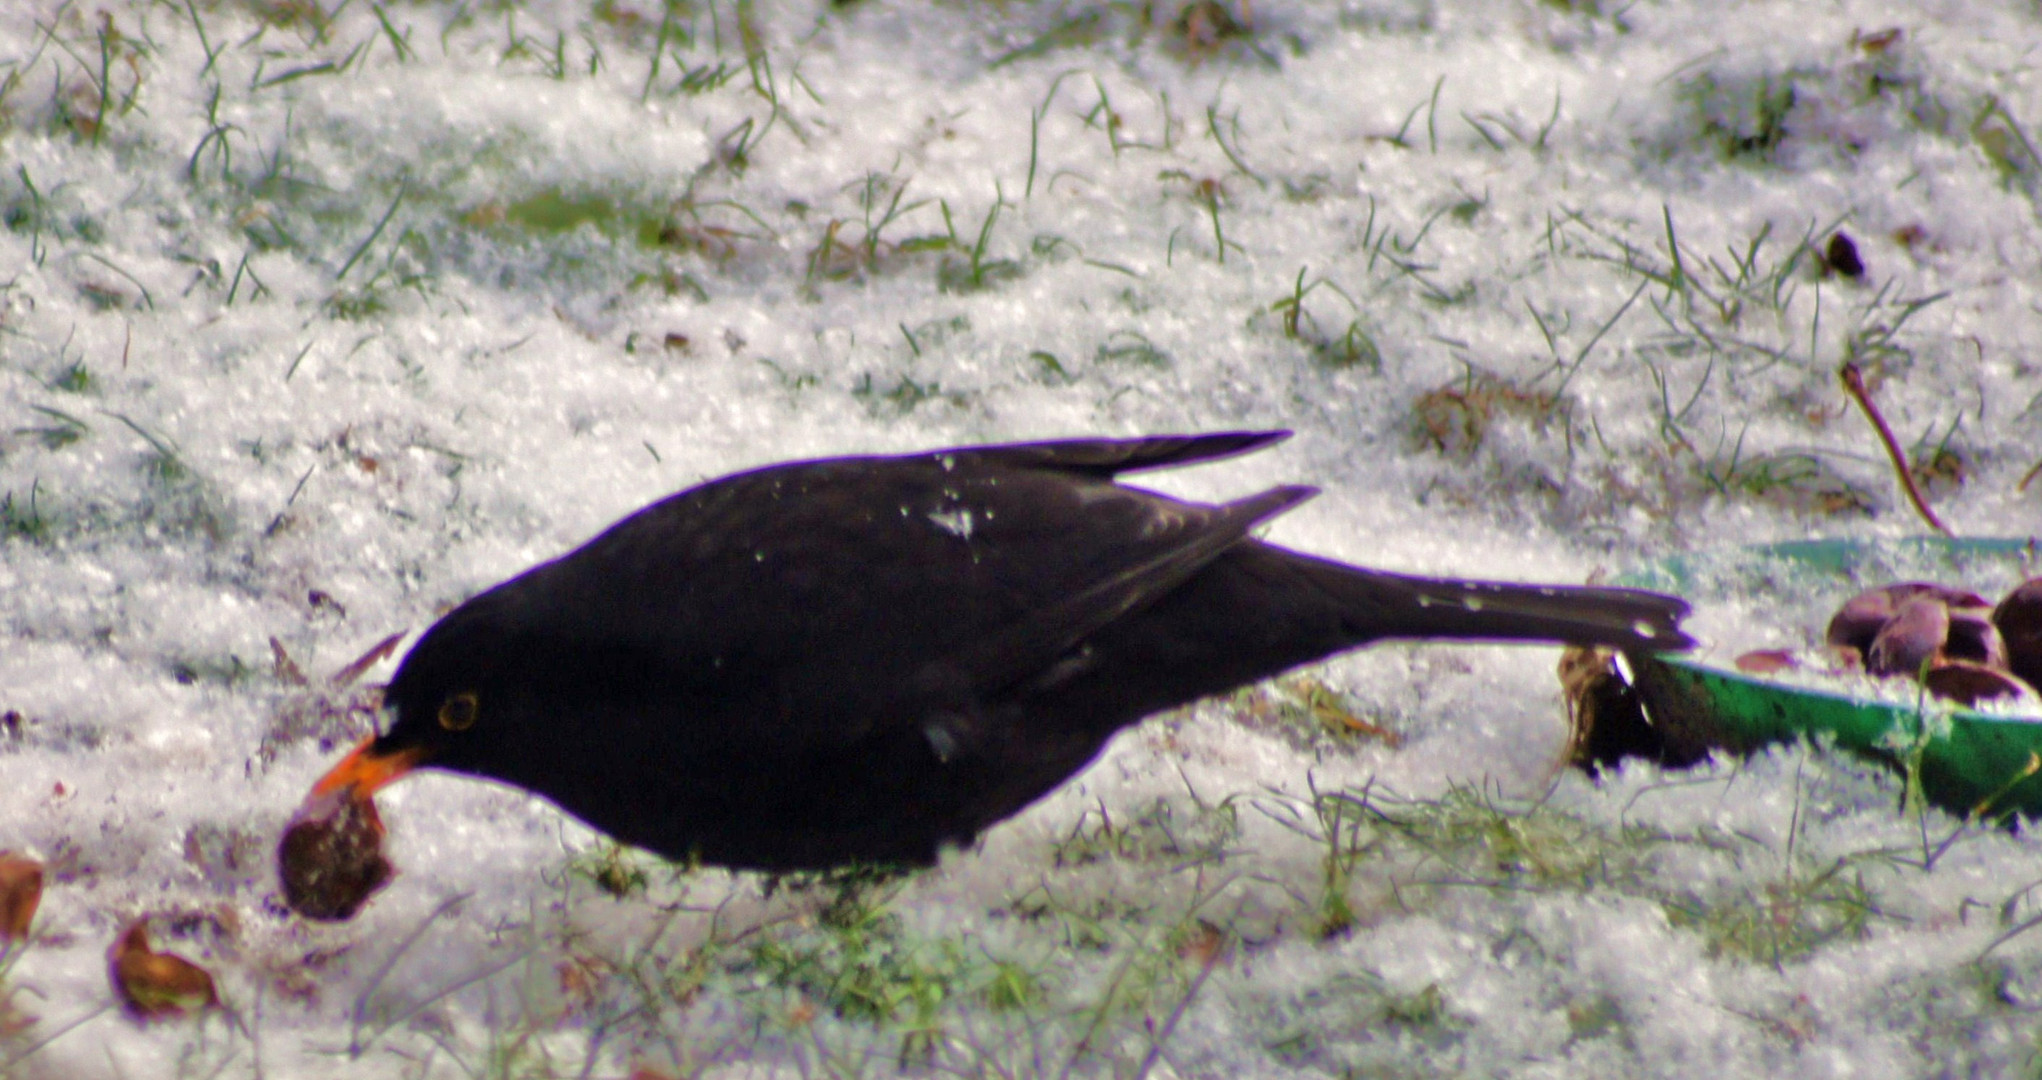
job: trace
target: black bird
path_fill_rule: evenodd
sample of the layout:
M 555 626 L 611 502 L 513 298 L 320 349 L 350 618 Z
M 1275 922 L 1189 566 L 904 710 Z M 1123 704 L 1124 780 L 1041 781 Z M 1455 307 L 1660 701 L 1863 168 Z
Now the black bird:
M 576 550 L 473 597 L 432 626 L 406 655 L 385 695 L 396 719 L 320 780 L 314 795 L 367 795 L 417 764 L 490 777 L 541 795 L 614 838 L 676 858 L 767 871 L 827 868 L 852 862 L 924 864 L 1026 806 L 1086 766 L 1116 732 L 1148 715 L 1388 637 L 1603 643 L 1640 651 L 1687 648 L 1681 599 L 1634 590 L 1429 580 L 1348 566 L 1253 539 L 1253 528 L 1316 493 L 1286 486 L 1223 505 L 1198 504 L 1116 484 L 1118 474 L 1222 458 L 1284 439 L 1281 431 L 966 447 L 898 457 L 855 457 L 776 465 L 711 481 L 641 509 Z

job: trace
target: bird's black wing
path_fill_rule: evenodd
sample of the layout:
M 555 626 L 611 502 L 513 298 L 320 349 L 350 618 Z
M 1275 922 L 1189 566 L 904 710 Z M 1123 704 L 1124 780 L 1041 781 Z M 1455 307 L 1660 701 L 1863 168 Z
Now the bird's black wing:
M 1292 437 L 1288 430 L 1269 430 L 1157 436 L 1129 439 L 1066 440 L 959 448 L 939 453 L 1008 467 L 1051 470 L 1108 479 L 1123 473 L 1217 460 L 1257 450 Z
M 1148 545 L 1148 551 L 1076 593 L 1014 621 L 981 638 L 932 659 L 917 675 L 918 685 L 953 683 L 979 695 L 997 693 L 1020 681 L 1037 676 L 1090 635 L 1169 593 L 1225 550 L 1245 538 L 1251 528 L 1318 494 L 1316 488 L 1288 485 L 1222 506 L 1196 508 L 1165 543 Z
M 905 458 L 833 460 L 766 469 L 716 481 L 648 507 L 564 558 L 536 569 L 505 590 L 523 595 L 523 630 L 574 651 L 579 665 L 686 717 L 673 731 L 707 749 L 734 741 L 767 749 L 813 751 L 866 738 L 885 728 L 922 725 L 930 711 L 965 712 L 1009 687 L 1041 675 L 1096 630 L 1166 594 L 1262 521 L 1312 494 L 1309 488 L 1282 488 L 1225 506 L 1190 503 L 1114 484 L 1098 473 L 1213 457 L 1268 441 L 1266 435 L 958 450 Z

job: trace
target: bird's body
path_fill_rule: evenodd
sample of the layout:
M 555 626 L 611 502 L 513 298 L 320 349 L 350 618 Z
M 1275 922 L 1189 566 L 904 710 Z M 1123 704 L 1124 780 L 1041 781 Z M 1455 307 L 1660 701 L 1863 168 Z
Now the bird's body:
M 429 629 L 405 659 L 387 691 L 396 724 L 349 758 L 397 763 L 371 782 L 344 765 L 322 783 L 376 785 L 415 762 L 496 778 L 538 793 L 615 838 L 671 856 L 742 868 L 788 870 L 864 862 L 924 863 L 1021 809 L 1086 766 L 1116 732 L 1150 714 L 1387 637 L 1552 641 L 1683 648 L 1680 600 L 1629 590 L 1438 582 L 1350 567 L 1257 541 L 1249 530 L 1313 493 L 1284 487 L 1232 503 L 1206 506 L 1116 484 L 1115 473 L 1223 457 L 1272 442 L 1280 432 L 972 447 L 894 458 L 848 458 L 774 466 L 713 481 L 644 508 L 574 551 L 474 597 Z

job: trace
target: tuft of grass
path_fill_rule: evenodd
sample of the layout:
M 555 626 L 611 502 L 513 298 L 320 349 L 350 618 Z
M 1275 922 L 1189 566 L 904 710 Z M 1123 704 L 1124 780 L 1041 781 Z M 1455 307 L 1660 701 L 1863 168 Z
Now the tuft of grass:
M 988 65 L 989 69 L 996 69 L 1015 62 L 1044 56 L 1057 51 L 1090 47 L 1102 40 L 1111 30 L 1104 12 L 1094 8 L 1085 8 L 1068 14 L 1059 14 L 1056 20 L 1024 42 L 1013 46 L 995 56 Z
M 922 382 L 905 373 L 899 374 L 892 386 L 884 386 L 877 382 L 871 372 L 864 372 L 852 385 L 850 393 L 876 415 L 906 416 L 927 402 L 942 402 L 961 409 L 969 402 L 968 396 L 958 392 L 945 392 L 938 381 Z
M 535 232 L 564 233 L 588 225 L 611 235 L 622 233 L 637 216 L 612 197 L 596 193 L 569 195 L 556 188 L 548 188 L 501 207 L 500 211 L 473 211 L 467 217 L 472 223 L 483 224 L 497 216 L 504 222 Z
M 636 849 L 612 841 L 603 843 L 579 853 L 567 863 L 566 872 L 571 876 L 587 881 L 612 899 L 624 900 L 647 893 L 650 883 L 647 858 Z
M 1736 890 L 1712 897 L 1670 896 L 1660 901 L 1672 925 L 1695 930 L 1705 941 L 1711 954 L 1764 963 L 1776 968 L 1811 957 L 1831 942 L 1862 940 L 1878 912 L 1862 874 L 1841 861 L 1808 873 L 1797 867 L 1755 887 Z
M 1517 881 L 1539 886 L 1587 889 L 1595 882 L 1629 883 L 1642 867 L 1638 856 L 1656 839 L 1639 834 L 1603 832 L 1584 819 L 1544 804 L 1509 800 L 1484 789 L 1455 785 L 1438 799 L 1394 801 L 1331 792 L 1319 798 L 1350 798 L 1380 811 L 1379 821 L 1402 843 L 1413 845 L 1444 871 L 1440 881 Z
M 1258 43 L 1250 4 L 1223 0 L 1179 0 L 1168 5 L 1109 3 L 1057 5 L 1048 21 L 1024 26 L 1007 26 L 996 20 L 990 23 L 995 36 L 989 70 L 1066 51 L 1090 49 L 1117 39 L 1131 46 L 1153 43 L 1165 54 L 1193 67 L 1213 60 L 1255 57 L 1272 66 L 1277 62 Z
M 1804 452 L 1782 452 L 1744 456 L 1741 437 L 1727 455 L 1716 454 L 1698 463 L 1699 474 L 1722 494 L 1736 495 L 1791 510 L 1828 517 L 1850 514 L 1871 514 L 1879 502 L 1870 490 L 1835 471 L 1823 458 Z
M 25 165 L 17 165 L 16 175 L 21 187 L 20 196 L 9 196 L 0 206 L 0 219 L 10 231 L 29 234 L 29 260 L 38 267 L 42 266 L 48 251 L 45 234 L 54 231 L 55 218 L 42 192 L 38 189 Z
M 951 253 L 943 258 L 937 269 L 938 289 L 946 293 L 963 294 L 978 292 L 1020 277 L 1025 272 L 1022 264 L 1016 260 L 990 257 L 988 253 L 992 234 L 1002 211 L 1011 205 L 1005 201 L 1003 191 L 996 185 L 996 197 L 981 220 L 977 235 L 968 245 L 959 237 L 948 202 L 940 202 Z
M 949 248 L 955 245 L 954 231 L 951 236 L 912 236 L 896 242 L 883 238 L 887 229 L 931 202 L 925 198 L 902 204 L 910 181 L 886 174 L 871 173 L 849 187 L 862 214 L 861 232 L 855 237 L 846 236 L 844 219 L 831 219 L 807 260 L 806 285 L 811 291 L 819 280 L 857 279 L 882 271 L 900 256 Z
M 51 407 L 31 405 L 30 409 L 43 417 L 46 422 L 39 425 L 14 429 L 17 434 L 33 436 L 46 450 L 59 450 L 83 440 L 91 429 L 87 423 L 78 417 Z
M 1066 836 L 1052 847 L 1053 864 L 1058 867 L 1074 867 L 1110 860 L 1171 863 L 1179 867 L 1224 860 L 1227 847 L 1239 836 L 1238 810 L 1232 798 L 1210 805 L 1194 797 L 1189 808 L 1162 797 L 1117 820 L 1103 804 L 1082 813 Z
M 25 540 L 34 543 L 46 542 L 52 534 L 52 523 L 44 515 L 41 503 L 40 481 L 33 480 L 26 495 L 19 496 L 12 490 L 0 495 L 0 538 Z
M 1380 848 L 1368 787 L 1357 793 L 1319 790 L 1315 779 L 1307 775 L 1309 797 L 1301 800 L 1275 793 L 1271 802 L 1257 802 L 1256 808 L 1280 826 L 1303 837 L 1321 847 L 1321 879 L 1317 891 L 1308 896 L 1289 889 L 1305 908 L 1305 930 L 1321 940 L 1343 937 L 1356 927 L 1358 919 L 1350 898 L 1354 868 Z
M 1755 379 L 1791 379 L 1794 371 L 1829 369 L 1832 348 L 1863 370 L 1869 383 L 1904 375 L 1918 360 L 1913 318 L 1945 295 L 1902 296 L 1889 278 L 1871 293 L 1851 283 L 1841 330 L 1833 313 L 1826 332 L 1819 238 L 1833 235 L 1838 222 L 1812 222 L 1796 242 L 1779 243 L 1772 223 L 1763 223 L 1748 237 L 1712 253 L 1683 238 L 1669 206 L 1644 238 L 1570 210 L 1549 218 L 1544 257 L 1599 263 L 1629 280 L 1632 293 L 1610 314 L 1582 327 L 1574 312 L 1525 306 L 1551 353 L 1551 363 L 1524 385 L 1543 390 L 1550 375 L 1558 375 L 1553 393 L 1563 391 L 1627 313 L 1638 308 L 1657 324 L 1635 329 L 1600 365 L 1634 362 L 1651 386 L 1661 443 L 1644 463 L 1615 467 L 1652 476 L 1668 506 L 1709 498 L 1754 502 L 1822 517 L 1873 512 L 1879 502 L 1846 463 L 1800 446 L 1754 445 L 1751 432 L 1767 430 L 1737 402 Z M 1484 429 L 1480 409 L 1438 395 L 1423 402 L 1420 430 L 1435 447 L 1468 449 Z M 1781 424 L 1821 429 L 1833 418 L 1827 389 L 1802 386 L 1778 395 L 1775 411 Z M 1613 459 L 1621 454 L 1604 443 L 1594 417 L 1569 412 L 1578 423 L 1565 427 L 1569 465 L 1582 445 L 1577 429 Z M 1946 428 L 1941 440 L 1947 454 L 1924 453 L 1945 482 L 1959 482 L 1965 467 Z
M 1938 440 L 1932 427 L 1925 433 L 1908 454 L 1909 468 L 1914 480 L 1924 492 L 1932 495 L 1946 493 L 1962 487 L 1976 472 L 1973 456 L 1952 443 L 1962 424 L 1962 415 L 1953 418 Z
M 956 941 L 921 941 L 906 933 L 897 917 L 872 910 L 853 920 L 808 933 L 760 939 L 749 949 L 749 960 L 770 986 L 803 994 L 843 1019 L 879 1024 L 905 1020 L 920 1026 L 932 1023 L 943 1003 L 963 990 L 966 954 Z
M 1525 421 L 1539 430 L 1568 423 L 1569 402 L 1555 391 L 1537 390 L 1504 377 L 1469 367 L 1461 380 L 1421 394 L 1412 404 L 1413 433 L 1419 444 L 1451 458 L 1467 461 L 1484 443 L 1492 426 L 1505 418 Z
M 1492 150 L 1501 151 L 1509 149 L 1503 135 L 1537 154 L 1545 153 L 1552 132 L 1561 115 L 1562 97 L 1556 89 L 1552 110 L 1546 119 L 1529 134 L 1525 132 L 1526 124 L 1518 119 L 1493 112 L 1471 114 L 1465 111 L 1460 114 L 1463 120 Z
M 1056 929 L 1060 948 L 1085 953 L 1108 953 L 1120 940 L 1115 931 L 1121 926 L 1146 924 L 1153 912 L 1154 903 L 1108 895 L 1081 897 L 1046 880 L 1010 898 L 1001 910 L 1024 923 L 1052 926 Z
M 898 889 L 898 871 L 883 867 L 866 867 L 821 876 L 799 888 L 833 887 L 837 893 L 812 924 L 800 921 L 767 930 L 727 961 L 725 971 L 737 980 L 736 991 L 756 1007 L 779 1012 L 798 1026 L 812 1025 L 816 1008 L 826 1010 L 836 1019 L 878 1029 L 897 1037 L 897 1063 L 926 1062 L 950 1042 L 950 1029 L 966 1020 L 962 1008 L 977 1003 L 997 1012 L 1020 1012 L 1041 1006 L 1047 991 L 1040 974 L 1020 962 L 968 947 L 961 937 L 925 937 L 909 931 L 899 917 L 885 910 L 885 901 Z
M 88 394 L 96 392 L 98 384 L 88 367 L 81 361 L 74 361 L 58 371 L 47 383 L 50 389 L 75 394 Z
M 1987 95 L 1970 127 L 1970 135 L 2007 184 L 2026 187 L 2031 190 L 2042 180 L 2042 156 L 2024 126 L 1996 95 Z
M 1315 906 L 1310 928 L 1316 937 L 1324 939 L 1344 936 L 1353 929 L 1357 920 L 1349 897 L 1354 869 L 1368 851 L 1369 845 L 1363 839 L 1365 800 L 1320 797 L 1315 791 L 1312 806 L 1325 851 L 1321 858 L 1322 878 L 1318 902 Z
M 1172 361 L 1170 355 L 1136 330 L 1119 330 L 1110 333 L 1095 350 L 1095 361 L 1104 364 L 1128 364 L 1158 368 L 1168 367 Z
M 1638 280 L 1640 286 L 1661 288 L 1673 315 L 1662 314 L 1676 332 L 1717 348 L 1743 349 L 1772 357 L 1778 350 L 1722 335 L 1743 328 L 1749 315 L 1761 315 L 1774 322 L 1786 319 L 1814 251 L 1813 239 L 1830 230 L 1812 226 L 1797 244 L 1785 249 L 1767 247 L 1775 226 L 1767 221 L 1742 245 L 1728 245 L 1722 254 L 1699 252 L 1680 240 L 1671 208 L 1664 206 L 1651 247 L 1633 240 L 1615 230 L 1591 221 L 1582 210 L 1563 209 L 1560 217 L 1549 217 L 1545 243 L 1553 254 L 1607 265 Z M 1602 334 L 1615 322 L 1613 318 L 1602 325 Z M 1697 316 L 1714 316 L 1705 324 Z
M 1618 1001 L 1606 993 L 1597 992 L 1576 999 L 1567 1004 L 1565 1014 L 1568 1027 L 1568 1044 L 1614 1037 L 1622 1042 L 1628 1049 L 1631 1045 L 1630 1022 Z
M 1445 990 L 1435 982 L 1411 991 L 1398 991 L 1374 972 L 1365 970 L 1339 975 L 1320 987 L 1282 997 L 1264 1006 L 1269 1022 L 1262 1046 L 1276 1059 L 1289 1067 L 1349 1076 L 1408 1076 L 1412 1045 L 1443 1051 L 1461 1042 L 1474 1022 L 1455 1011 Z
M 1334 370 L 1361 369 L 1376 374 L 1382 373 L 1383 361 L 1379 346 L 1360 319 L 1356 317 L 1338 334 L 1310 342 L 1314 358 L 1323 366 Z
M 173 658 L 167 661 L 166 668 L 175 681 L 182 685 L 207 685 L 232 689 L 255 683 L 263 674 L 265 669 L 248 663 L 236 655 L 230 653 L 225 655 Z
M 1605 826 L 1539 801 L 1510 800 L 1485 790 L 1456 786 L 1434 800 L 1398 798 L 1372 790 L 1312 791 L 1309 800 L 1281 797 L 1257 805 L 1276 822 L 1328 846 L 1328 883 L 1338 880 L 1334 871 L 1366 854 L 1378 872 L 1403 876 L 1398 895 L 1409 905 L 1416 889 L 1436 888 L 1616 894 L 1659 904 L 1674 925 L 1697 932 L 1713 954 L 1777 967 L 1807 959 L 1832 943 L 1861 939 L 1883 914 L 1864 874 L 1850 857 L 1818 862 L 1789 845 L 1779 852 L 1758 840 L 1705 827 L 1682 835 L 1631 825 Z M 1725 878 L 1669 880 L 1657 871 L 1662 851 L 1701 853 L 1705 865 L 1723 865 Z M 1764 860 L 1781 869 L 1751 885 L 1740 868 Z M 1316 920 L 1339 907 L 1321 898 L 1313 907 Z
M 1182 169 L 1171 169 L 1160 174 L 1161 179 L 1179 182 L 1186 186 L 1185 196 L 1205 213 L 1208 218 L 1213 239 L 1215 260 L 1224 266 L 1229 248 L 1245 254 L 1245 249 L 1241 244 L 1227 239 L 1222 222 L 1221 209 L 1227 196 L 1223 183 L 1219 179 L 1211 177 L 1196 178 Z M 1174 236 L 1173 232 L 1172 256 L 1174 256 Z
M 1808 71 L 1797 69 L 1780 72 L 1767 72 L 1755 76 L 1704 71 L 1679 83 L 1675 92 L 1686 104 L 1700 139 L 1714 147 L 1721 158 L 1731 161 L 1770 162 L 1790 133 L 1789 122 L 1797 104 L 1799 84 L 1812 76 Z
M 977 991 L 988 1007 L 996 1012 L 1029 1012 L 1045 1002 L 1047 991 L 1043 977 L 1036 971 L 1016 961 L 992 959 L 985 972 L 985 976 Z
M 165 438 L 154 433 L 125 415 L 109 412 L 108 415 L 119 421 L 142 439 L 149 446 L 149 453 L 144 455 L 141 465 L 143 472 L 152 480 L 167 487 L 174 487 L 191 478 L 191 472 L 180 456 L 175 446 Z
M 77 75 L 63 82 L 61 63 L 57 67 L 60 76 L 51 98 L 50 128 L 53 133 L 61 132 L 96 147 L 102 144 L 110 122 L 139 112 L 138 104 L 155 51 L 145 36 L 135 36 L 123 31 L 113 14 L 102 11 L 87 36 L 82 20 L 56 17 L 43 29 L 46 46 L 53 46 L 73 63 Z
M 1174 42 L 1180 45 L 1186 56 L 1196 61 L 1216 54 L 1234 45 L 1252 42 L 1255 33 L 1247 16 L 1247 5 L 1242 5 L 1239 15 L 1219 0 L 1190 0 L 1180 8 L 1170 22 Z
M 1948 298 L 1952 293 L 1945 291 L 1912 298 L 1893 295 L 1896 287 L 1889 281 L 1852 312 L 1853 325 L 1843 342 L 1843 361 L 1858 366 L 1862 371 L 1868 385 L 1875 389 L 1880 381 L 1903 374 L 1915 363 L 1916 355 L 1901 334 L 1916 315 Z
M 1360 318 L 1360 307 L 1346 291 L 1329 279 L 1321 277 L 1306 281 L 1309 267 L 1300 267 L 1290 293 L 1268 305 L 1268 312 L 1279 315 L 1282 333 L 1285 339 L 1304 343 L 1322 366 L 1336 370 L 1360 367 L 1379 375 L 1382 368 L 1382 357 L 1376 342 Z M 1326 331 L 1309 309 L 1307 301 L 1311 294 L 1322 289 L 1334 295 L 1346 304 L 1351 316 L 1344 329 L 1336 334 Z
M 1347 697 L 1315 675 L 1295 673 L 1236 691 L 1228 700 L 1228 715 L 1234 721 L 1258 730 L 1273 730 L 1303 750 L 1352 749 L 1364 739 L 1376 739 L 1394 748 L 1402 741 L 1396 733 L 1356 713 Z

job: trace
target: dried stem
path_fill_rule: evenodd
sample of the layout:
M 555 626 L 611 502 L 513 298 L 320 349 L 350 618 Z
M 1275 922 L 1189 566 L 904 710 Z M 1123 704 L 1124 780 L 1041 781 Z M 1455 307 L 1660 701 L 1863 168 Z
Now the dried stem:
M 397 646 L 408 631 L 401 630 L 381 640 L 361 656 L 336 672 L 331 679 L 332 686 L 343 688 L 352 685 L 372 666 L 393 654 Z
M 1954 535 L 1929 506 L 1915 482 L 1903 451 L 1885 420 L 1871 399 L 1858 367 L 1854 362 L 1846 361 L 1840 368 L 1839 373 L 1843 386 L 1864 412 L 1876 430 L 1893 464 L 1902 487 L 1917 512 L 1930 527 L 1947 536 Z

